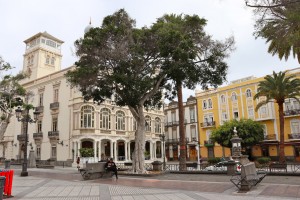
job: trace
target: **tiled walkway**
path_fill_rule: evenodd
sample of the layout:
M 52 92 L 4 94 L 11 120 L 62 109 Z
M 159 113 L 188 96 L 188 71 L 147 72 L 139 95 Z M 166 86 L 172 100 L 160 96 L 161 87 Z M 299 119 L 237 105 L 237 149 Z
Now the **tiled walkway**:
M 281 181 L 276 184 L 272 183 L 273 179 L 277 180 L 277 177 L 269 177 L 255 188 L 247 193 L 237 193 L 235 187 L 227 181 L 228 176 L 221 176 L 197 174 L 191 175 L 170 175 L 149 178 L 141 177 L 132 177 L 120 176 L 118 180 L 114 178 L 100 179 L 88 181 L 83 181 L 80 174 L 73 168 L 56 168 L 55 170 L 37 169 L 29 169 L 29 177 L 19 177 L 20 170 L 15 170 L 15 174 L 13 184 L 13 193 L 14 197 L 8 199 L 39 200 L 111 200 L 181 200 L 191 200 L 195 199 L 200 200 L 215 199 L 230 200 L 235 199 L 239 200 L 262 199 L 282 200 L 287 199 L 296 199 L 300 198 L 300 185 L 299 181 L 300 177 L 280 177 Z

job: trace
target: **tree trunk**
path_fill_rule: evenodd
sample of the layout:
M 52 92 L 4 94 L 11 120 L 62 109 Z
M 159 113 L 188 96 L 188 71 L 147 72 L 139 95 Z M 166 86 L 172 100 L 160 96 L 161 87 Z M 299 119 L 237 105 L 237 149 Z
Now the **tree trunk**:
M 135 147 L 133 155 L 133 161 L 132 165 L 133 169 L 133 172 L 140 174 L 145 172 L 144 166 L 145 158 L 144 154 L 145 150 L 145 120 L 143 111 L 143 107 L 142 107 L 138 109 L 138 118 L 135 118 L 137 123 L 137 129 L 135 133 Z
M 5 133 L 9 123 L 10 123 L 10 118 L 13 116 L 12 113 L 8 113 L 6 116 L 6 119 L 1 122 L 0 127 L 0 140 L 3 140 L 4 136 Z
M 285 142 L 284 137 L 284 118 L 283 107 L 283 103 L 278 103 L 279 111 L 280 130 L 280 137 L 279 154 L 279 161 L 280 163 L 284 163 L 286 162 L 285 158 L 284 145 L 285 147 L 284 142 Z
M 180 151 L 179 166 L 179 170 L 182 171 L 186 170 L 186 139 L 185 135 L 184 118 L 184 112 L 182 96 L 182 85 L 181 83 L 177 83 L 178 100 L 179 118 L 179 126 L 180 144 Z

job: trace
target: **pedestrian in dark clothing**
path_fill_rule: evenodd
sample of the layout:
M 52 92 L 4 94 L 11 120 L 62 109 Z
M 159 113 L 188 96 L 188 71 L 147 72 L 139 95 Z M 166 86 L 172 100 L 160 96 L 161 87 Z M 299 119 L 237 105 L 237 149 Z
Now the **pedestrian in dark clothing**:
M 77 164 L 78 172 L 80 168 L 80 157 L 78 157 L 76 162 Z
M 114 173 L 116 177 L 116 179 L 118 179 L 117 168 L 115 163 L 114 163 L 112 158 L 111 158 L 106 162 L 105 167 L 105 168 L 108 172 L 109 171 L 115 172 Z

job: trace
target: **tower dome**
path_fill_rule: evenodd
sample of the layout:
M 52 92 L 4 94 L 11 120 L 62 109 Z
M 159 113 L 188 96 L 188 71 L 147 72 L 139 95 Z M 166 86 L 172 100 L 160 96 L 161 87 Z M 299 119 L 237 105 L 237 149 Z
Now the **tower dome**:
M 93 29 L 93 26 L 91 24 L 91 18 L 89 24 L 89 25 L 85 27 L 84 32 L 84 34 L 88 32 L 92 27 Z

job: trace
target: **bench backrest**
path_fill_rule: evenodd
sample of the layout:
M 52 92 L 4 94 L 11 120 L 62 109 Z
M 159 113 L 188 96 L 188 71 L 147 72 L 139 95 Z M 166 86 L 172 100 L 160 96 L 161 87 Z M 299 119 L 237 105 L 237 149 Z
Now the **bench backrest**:
M 97 163 L 86 163 L 86 169 L 91 171 L 92 172 L 104 172 L 105 170 L 105 163 L 107 162 L 99 162 Z
M 246 177 L 246 179 L 255 179 L 259 176 L 257 176 L 256 166 L 255 168 L 255 163 L 253 162 L 249 162 L 249 163 L 242 165 L 241 170 L 241 175 L 242 177 Z

